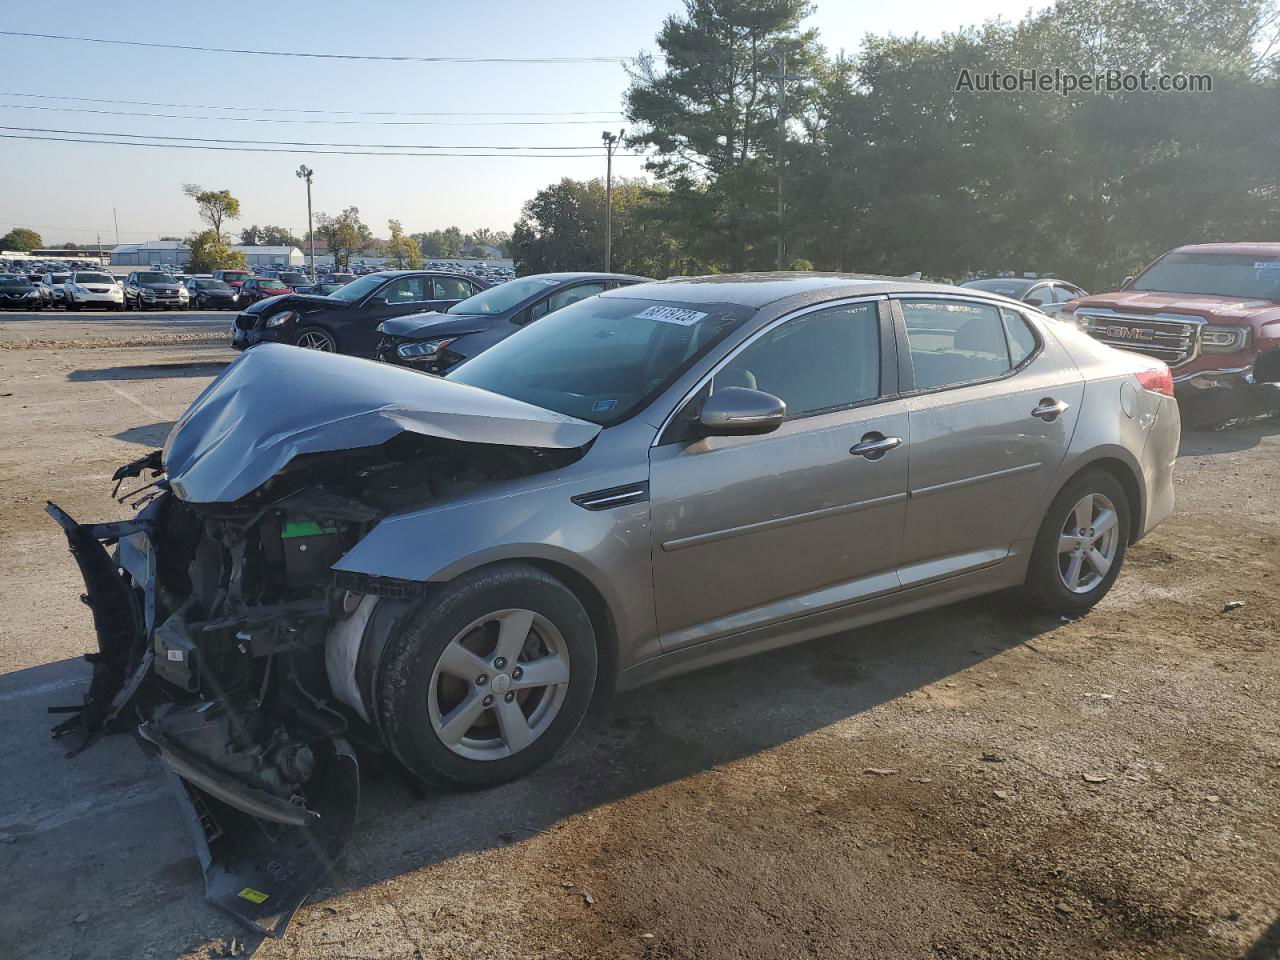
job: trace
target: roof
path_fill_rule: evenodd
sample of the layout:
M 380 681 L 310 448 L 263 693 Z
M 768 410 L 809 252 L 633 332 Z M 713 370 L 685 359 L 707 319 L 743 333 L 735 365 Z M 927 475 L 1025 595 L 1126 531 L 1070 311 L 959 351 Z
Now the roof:
M 185 241 L 177 240 L 154 240 L 137 243 L 120 244 L 110 250 L 110 254 L 123 253 L 136 253 L 141 251 L 160 250 L 183 250 L 190 249 Z
M 267 245 L 235 244 L 231 246 L 232 250 L 248 254 L 289 256 L 295 253 L 302 253 L 297 247 L 285 245 Z
M 1187 245 L 1176 248 L 1170 252 L 1179 253 L 1200 253 L 1228 255 L 1262 256 L 1273 257 L 1280 256 L 1280 242 L 1236 242 L 1232 243 L 1208 243 Z
M 604 297 L 638 298 L 690 303 L 730 303 L 755 308 L 793 297 L 804 297 L 818 292 L 833 295 L 861 296 L 903 292 L 954 293 L 973 297 L 975 290 L 943 284 L 900 278 L 858 274 L 791 272 L 770 272 L 749 274 L 729 274 L 668 280 L 605 292 Z

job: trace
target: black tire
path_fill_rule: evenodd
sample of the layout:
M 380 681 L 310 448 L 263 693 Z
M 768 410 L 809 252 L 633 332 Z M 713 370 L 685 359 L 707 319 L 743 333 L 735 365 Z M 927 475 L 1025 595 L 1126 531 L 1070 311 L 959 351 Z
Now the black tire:
M 1111 473 L 1100 469 L 1087 469 L 1068 482 L 1051 503 L 1036 538 L 1024 587 L 1024 595 L 1031 604 L 1047 612 L 1075 618 L 1084 615 L 1108 593 L 1121 571 L 1131 533 L 1131 508 L 1123 487 Z M 1118 517 L 1117 542 L 1114 557 L 1106 574 L 1087 592 L 1077 593 L 1068 589 L 1061 575 L 1059 547 L 1059 538 L 1076 504 L 1089 494 L 1099 494 L 1110 500 Z
M 588 710 L 595 689 L 598 660 L 595 634 L 589 617 L 576 596 L 559 580 L 533 565 L 509 561 L 465 574 L 432 594 L 391 641 L 383 657 L 377 685 L 375 705 L 383 735 L 392 752 L 411 773 L 430 784 L 448 789 L 492 787 L 525 775 L 548 761 L 573 735 Z M 560 632 L 571 667 L 567 691 L 559 710 L 543 733 L 519 752 L 496 759 L 470 759 L 452 751 L 432 727 L 427 699 L 435 667 L 447 647 L 468 625 L 492 612 L 513 609 L 529 610 L 545 618 Z
M 68 302 L 65 308 L 69 311 L 77 311 L 80 309 L 80 305 L 73 302 Z

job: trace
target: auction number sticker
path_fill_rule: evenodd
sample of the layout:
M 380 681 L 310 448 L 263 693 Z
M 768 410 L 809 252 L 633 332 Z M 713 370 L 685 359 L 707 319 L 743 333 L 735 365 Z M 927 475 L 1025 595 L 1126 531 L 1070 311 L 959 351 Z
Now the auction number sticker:
M 636 314 L 637 318 L 648 319 L 685 326 L 691 325 L 707 317 L 707 313 L 687 309 L 661 306 L 652 306 Z

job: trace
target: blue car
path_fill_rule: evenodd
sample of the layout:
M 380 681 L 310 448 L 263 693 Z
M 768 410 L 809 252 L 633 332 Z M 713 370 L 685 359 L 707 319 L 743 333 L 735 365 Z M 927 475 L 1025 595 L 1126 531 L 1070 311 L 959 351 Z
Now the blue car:
M 505 282 L 476 294 L 442 311 L 411 314 L 386 320 L 379 327 L 378 359 L 433 374 L 440 375 L 482 352 L 528 324 L 571 304 L 611 289 L 649 282 L 650 278 L 623 274 L 574 272 L 533 275 Z

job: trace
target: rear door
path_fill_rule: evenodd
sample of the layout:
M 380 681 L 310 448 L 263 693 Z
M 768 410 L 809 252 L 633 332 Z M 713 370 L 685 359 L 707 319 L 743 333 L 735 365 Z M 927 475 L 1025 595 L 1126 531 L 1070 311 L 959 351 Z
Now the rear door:
M 907 401 L 911 440 L 910 491 L 899 573 L 907 587 L 1000 562 L 1033 515 L 1066 454 L 1078 418 L 1083 392 L 1083 378 L 1068 355 L 1052 338 L 1043 337 L 1019 311 L 960 297 L 905 297 L 895 301 L 900 338 L 906 342 L 908 360 L 903 376 L 910 378 L 912 394 Z

